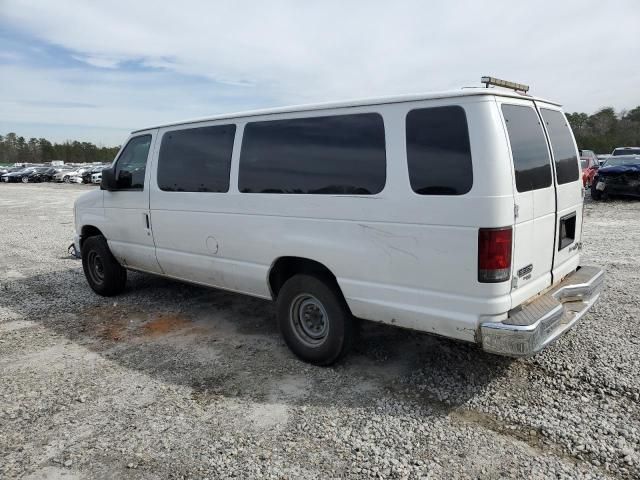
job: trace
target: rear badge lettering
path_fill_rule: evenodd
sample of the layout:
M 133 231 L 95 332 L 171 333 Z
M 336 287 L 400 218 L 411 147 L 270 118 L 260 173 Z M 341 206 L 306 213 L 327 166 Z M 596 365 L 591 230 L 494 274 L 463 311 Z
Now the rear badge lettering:
M 524 279 L 530 279 L 531 277 L 530 273 L 532 272 L 533 268 L 533 264 L 530 264 L 526 266 L 520 269 L 519 269 L 517 273 L 519 278 L 522 278 L 526 276 L 528 277 Z

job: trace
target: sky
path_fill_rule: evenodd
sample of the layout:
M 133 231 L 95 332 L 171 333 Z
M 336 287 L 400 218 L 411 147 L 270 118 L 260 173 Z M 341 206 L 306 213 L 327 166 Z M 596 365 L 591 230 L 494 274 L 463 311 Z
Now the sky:
M 619 111 L 640 105 L 640 0 L 604 0 L 468 1 L 361 0 L 178 1 L 0 0 L 0 135 L 12 131 L 26 137 L 44 137 L 54 141 L 73 139 L 109 146 L 121 144 L 133 129 L 185 119 L 266 107 L 443 90 L 479 85 L 481 75 L 489 75 L 531 85 L 530 93 L 564 103 L 565 110 L 591 113 L 608 105 Z

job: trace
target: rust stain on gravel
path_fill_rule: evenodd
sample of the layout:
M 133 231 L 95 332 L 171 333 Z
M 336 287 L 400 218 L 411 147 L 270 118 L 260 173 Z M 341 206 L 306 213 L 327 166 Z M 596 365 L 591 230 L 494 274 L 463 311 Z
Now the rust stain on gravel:
M 143 325 L 142 330 L 143 335 L 155 337 L 164 335 L 177 330 L 182 329 L 190 325 L 192 322 L 186 318 L 177 314 L 161 314 L 158 315 L 150 321 Z
M 159 313 L 147 314 L 136 310 L 113 305 L 108 307 L 97 307 L 85 310 L 85 330 L 94 332 L 102 339 L 113 342 L 119 342 L 138 337 L 149 337 L 154 338 L 163 336 L 178 330 L 193 326 L 193 322 L 185 316 L 175 313 Z
M 104 339 L 112 341 L 120 341 L 124 339 L 126 335 L 126 323 L 122 320 L 118 320 L 113 323 L 105 325 L 103 327 L 99 333 L 99 336 Z

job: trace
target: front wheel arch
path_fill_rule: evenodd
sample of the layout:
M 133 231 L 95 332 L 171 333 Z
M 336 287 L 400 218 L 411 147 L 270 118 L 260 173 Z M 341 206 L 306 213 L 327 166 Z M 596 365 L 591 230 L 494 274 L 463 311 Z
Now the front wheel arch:
M 89 238 L 93 236 L 104 236 L 100 229 L 92 225 L 85 225 L 81 228 L 79 240 L 80 247 L 82 247 L 82 244 Z

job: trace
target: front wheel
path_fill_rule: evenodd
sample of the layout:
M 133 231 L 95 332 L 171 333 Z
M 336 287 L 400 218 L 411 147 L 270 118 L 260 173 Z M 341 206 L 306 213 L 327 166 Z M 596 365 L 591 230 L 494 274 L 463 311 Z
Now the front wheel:
M 318 365 L 330 365 L 336 362 L 350 350 L 354 334 L 354 320 L 338 287 L 332 279 L 306 274 L 298 274 L 289 279 L 282 287 L 277 298 L 277 315 L 280 330 L 288 346 L 298 357 L 307 362 Z
M 127 275 L 126 271 L 117 261 L 110 251 L 105 237 L 100 235 L 90 237 L 83 242 L 81 249 L 81 254 L 84 273 L 90 287 L 98 294 L 104 296 L 113 296 L 124 290 L 126 283 Z
M 29 182 L 29 178 L 25 176 L 26 177 L 22 177 L 21 181 L 23 182 L 21 183 L 27 183 Z

